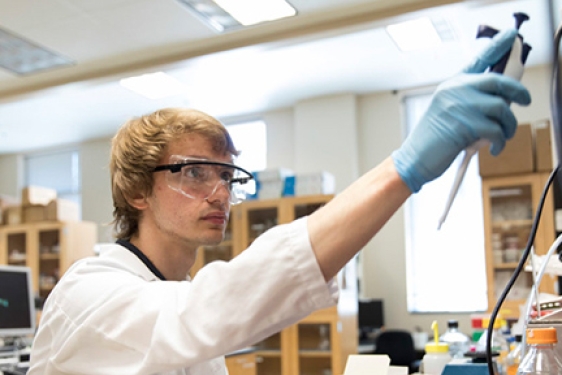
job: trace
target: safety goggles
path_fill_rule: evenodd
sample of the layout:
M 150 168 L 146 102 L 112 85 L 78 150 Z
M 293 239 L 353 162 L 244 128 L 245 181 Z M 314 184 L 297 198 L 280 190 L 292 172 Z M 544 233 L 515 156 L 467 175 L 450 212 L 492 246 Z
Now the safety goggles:
M 244 169 L 232 164 L 177 155 L 172 155 L 169 159 L 169 164 L 161 165 L 154 168 L 152 172 L 167 171 L 166 180 L 169 187 L 173 190 L 193 199 L 207 199 L 214 194 L 222 187 L 226 188 L 229 193 L 229 203 L 234 204 L 239 203 L 246 199 L 247 195 L 255 194 L 255 185 L 252 174 Z

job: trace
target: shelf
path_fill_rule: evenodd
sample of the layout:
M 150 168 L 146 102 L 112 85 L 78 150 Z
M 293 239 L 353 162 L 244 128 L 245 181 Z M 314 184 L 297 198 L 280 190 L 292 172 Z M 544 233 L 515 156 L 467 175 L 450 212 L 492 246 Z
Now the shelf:
M 528 227 L 532 227 L 533 221 L 532 219 L 523 219 L 519 220 L 511 220 L 497 221 L 492 223 L 492 228 L 494 229 L 507 230 L 514 228 Z
M 515 263 L 507 263 L 495 265 L 494 264 L 493 268 L 499 270 L 514 270 L 516 267 L 517 269 L 518 263 L 513 262 Z
M 299 350 L 299 356 L 305 358 L 330 358 L 332 354 L 330 350 Z
M 269 350 L 265 349 L 261 349 L 255 351 L 256 356 L 258 356 L 266 358 L 276 358 L 281 357 L 281 350 L 275 350 L 273 349 Z
M 53 253 L 48 253 L 46 254 L 40 254 L 40 259 L 43 260 L 59 260 L 61 255 Z

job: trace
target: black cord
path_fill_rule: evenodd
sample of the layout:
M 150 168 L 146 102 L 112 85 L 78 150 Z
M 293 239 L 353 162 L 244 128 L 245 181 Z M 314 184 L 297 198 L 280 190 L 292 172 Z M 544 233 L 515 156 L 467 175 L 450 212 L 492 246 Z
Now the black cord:
M 529 255 L 535 239 L 546 196 L 560 168 L 560 161 L 562 161 L 562 145 L 559 143 L 562 138 L 562 124 L 560 121 L 560 110 L 559 106 L 562 105 L 560 90 L 559 75 L 559 46 L 562 35 L 562 24 L 556 31 L 554 39 L 554 51 L 552 61 L 551 97 L 550 99 L 552 122 L 555 135 L 555 144 L 557 152 L 558 164 L 551 173 L 547 182 L 544 187 L 534 219 L 525 250 L 513 274 L 498 300 L 490 317 L 489 324 L 487 328 L 486 347 L 486 356 L 488 367 L 489 375 L 495 375 L 492 358 L 492 336 L 496 318 L 502 305 L 520 273 L 523 269 Z

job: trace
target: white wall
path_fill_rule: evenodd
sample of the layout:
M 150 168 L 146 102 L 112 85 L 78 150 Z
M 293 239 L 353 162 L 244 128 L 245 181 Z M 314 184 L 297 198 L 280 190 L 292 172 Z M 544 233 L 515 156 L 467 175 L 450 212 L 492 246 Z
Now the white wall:
M 11 155 L 5 155 L 0 158 L 0 177 L 0 193 L 16 198 L 20 198 L 21 194 L 21 188 L 23 185 L 24 178 L 23 171 L 23 156 L 18 154 Z
M 336 192 L 340 192 L 358 177 L 357 113 L 356 96 L 351 94 L 342 94 L 310 99 L 297 104 L 294 109 L 295 115 L 295 130 L 294 134 L 295 152 L 295 164 L 293 168 L 296 172 L 308 172 L 327 171 L 336 176 Z
M 83 143 L 80 148 L 81 156 L 82 186 L 82 219 L 98 223 L 98 238 L 99 242 L 113 242 L 111 221 L 112 221 L 113 206 L 109 168 L 109 164 L 110 148 L 111 144 L 110 139 L 102 139 Z
M 358 96 L 347 93 L 303 101 L 294 107 L 270 112 L 263 115 L 268 127 L 268 167 L 288 167 L 296 171 L 326 170 L 336 175 L 338 192 L 359 175 L 378 164 L 400 145 L 402 137 L 401 94 L 384 92 Z M 388 327 L 400 327 L 413 330 L 417 325 L 428 331 L 432 321 L 437 319 L 441 327 L 445 327 L 446 319 L 459 318 L 461 329 L 470 332 L 469 314 L 448 315 L 410 314 L 406 311 L 406 289 L 404 223 L 403 211 L 401 209 L 365 248 L 361 253 L 363 283 L 362 295 L 366 297 L 383 298 L 385 302 L 385 316 Z M 99 241 L 109 241 L 109 228 L 105 225 L 112 220 L 112 205 L 109 174 L 107 169 L 110 150 L 110 139 L 87 142 L 81 146 L 82 158 L 83 219 L 97 222 L 99 226 Z M 550 69 L 544 67 L 526 70 L 523 80 L 533 96 L 533 104 L 526 108 L 513 107 L 521 123 L 539 121 L 549 117 Z M 21 166 L 21 157 L 14 155 L 0 156 L 0 193 L 17 194 L 22 185 Z

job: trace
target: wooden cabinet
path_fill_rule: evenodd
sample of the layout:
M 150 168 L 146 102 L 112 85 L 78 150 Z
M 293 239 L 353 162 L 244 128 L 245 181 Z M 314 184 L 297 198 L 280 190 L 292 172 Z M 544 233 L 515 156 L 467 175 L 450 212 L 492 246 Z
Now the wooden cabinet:
M 495 307 L 498 299 L 516 268 L 527 243 L 532 226 L 535 213 L 545 184 L 548 178 L 548 173 L 532 173 L 505 177 L 483 178 L 482 185 L 484 216 L 485 240 L 489 311 Z M 546 199 L 534 243 L 535 252 L 539 255 L 547 254 L 549 248 L 555 239 L 553 194 L 549 193 Z M 533 284 L 533 278 L 531 272 L 522 271 L 502 306 L 502 316 L 518 318 L 520 305 L 525 304 Z M 555 278 L 545 275 L 540 286 L 540 292 L 555 293 Z
M 254 353 L 246 353 L 242 354 L 237 354 L 226 357 L 226 365 L 228 369 L 229 375 L 256 375 L 257 373 L 256 367 L 257 363 L 256 354 Z
M 77 260 L 94 254 L 94 246 L 97 240 L 97 225 L 92 222 L 37 222 L 39 223 L 0 226 L 0 264 L 21 265 L 30 267 L 32 272 L 33 287 L 36 294 L 42 298 L 46 298 L 63 273 Z
M 346 360 L 349 354 L 356 354 L 358 337 L 357 328 L 357 284 L 355 271 L 355 259 L 338 274 L 338 283 L 340 287 L 340 296 L 338 306 L 315 312 L 298 323 L 289 327 L 257 344 L 254 349 L 256 364 L 256 374 L 261 375 L 292 375 L 296 374 L 307 375 L 323 375 L 343 373 Z M 265 200 L 249 201 L 232 207 L 230 222 L 225 239 L 219 246 L 200 248 L 192 274 L 214 259 L 227 259 L 241 253 L 261 234 L 276 225 L 290 222 L 296 219 L 310 214 L 333 198 L 330 194 Z

